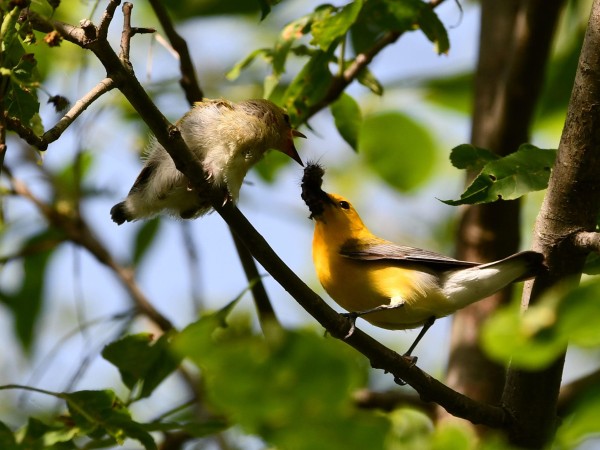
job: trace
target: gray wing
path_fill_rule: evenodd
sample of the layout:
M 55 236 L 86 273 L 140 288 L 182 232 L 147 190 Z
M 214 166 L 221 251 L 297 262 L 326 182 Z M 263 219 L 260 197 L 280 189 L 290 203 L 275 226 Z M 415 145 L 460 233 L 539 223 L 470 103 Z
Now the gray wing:
M 345 257 L 353 260 L 374 261 L 387 261 L 400 266 L 404 264 L 419 264 L 440 270 L 449 270 L 477 266 L 479 263 L 458 260 L 434 252 L 413 247 L 398 245 L 391 242 L 377 239 L 379 240 L 368 241 L 348 240 L 340 249 L 339 254 Z

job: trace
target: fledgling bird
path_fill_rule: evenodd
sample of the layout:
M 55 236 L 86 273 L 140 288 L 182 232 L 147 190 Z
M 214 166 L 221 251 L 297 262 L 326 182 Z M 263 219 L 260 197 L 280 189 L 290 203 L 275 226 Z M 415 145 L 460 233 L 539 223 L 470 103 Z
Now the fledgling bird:
M 323 169 L 316 164 L 308 163 L 305 169 L 302 185 L 302 197 L 309 208 L 315 223 L 312 249 L 314 266 L 320 282 L 331 298 L 350 313 L 352 327 L 348 336 L 354 331 L 354 322 L 357 317 L 362 317 L 374 325 L 387 329 L 400 330 L 424 327 L 404 355 L 409 357 L 418 343 L 437 318 L 447 316 L 468 305 L 489 296 L 513 282 L 532 278 L 544 268 L 543 255 L 533 251 L 525 251 L 494 262 L 483 264 L 458 260 L 429 251 L 396 244 L 378 237 L 370 232 L 348 200 L 337 194 L 328 194 L 321 189 Z
M 278 150 L 303 165 L 294 145 L 293 137 L 306 137 L 292 127 L 285 111 L 270 101 L 262 99 L 253 99 L 235 103 L 221 99 L 200 101 L 176 123 L 186 144 L 201 159 L 206 175 L 207 192 L 198 192 L 192 188 L 188 180 L 176 167 L 172 159 L 154 137 L 148 146 L 145 164 L 125 200 L 115 205 L 110 211 L 112 220 L 118 224 L 150 217 L 164 211 L 172 215 L 187 219 L 201 216 L 212 209 L 209 193 L 210 188 L 224 190 L 225 200 L 236 201 L 244 178 L 248 170 L 259 161 L 268 149 Z

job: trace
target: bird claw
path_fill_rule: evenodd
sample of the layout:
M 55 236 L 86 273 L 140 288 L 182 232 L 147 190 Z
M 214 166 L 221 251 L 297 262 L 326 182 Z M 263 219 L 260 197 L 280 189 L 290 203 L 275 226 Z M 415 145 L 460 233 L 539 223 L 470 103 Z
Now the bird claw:
M 346 317 L 350 322 L 350 328 L 347 334 L 344 338 L 344 340 L 348 339 L 354 332 L 356 328 L 355 325 L 356 319 L 358 318 L 358 314 L 354 312 L 349 312 L 351 313 L 341 313 L 341 316 Z
M 402 355 L 402 357 L 406 360 L 409 365 L 409 367 L 414 367 L 416 364 L 418 360 L 418 358 L 419 357 L 406 354 Z
M 394 382 L 400 386 L 404 386 L 408 383 L 407 382 L 398 377 L 394 377 Z

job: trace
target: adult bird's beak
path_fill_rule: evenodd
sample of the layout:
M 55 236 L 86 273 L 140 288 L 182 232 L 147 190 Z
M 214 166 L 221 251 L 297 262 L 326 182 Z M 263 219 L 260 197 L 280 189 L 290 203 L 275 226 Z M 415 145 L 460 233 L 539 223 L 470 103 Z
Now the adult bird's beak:
M 293 141 L 293 137 L 299 137 L 306 138 L 306 136 L 300 132 L 296 130 L 292 129 L 291 131 L 289 140 L 285 143 L 285 148 L 281 150 L 297 162 L 302 166 L 305 166 L 301 159 L 296 149 Z
M 304 134 L 297 130 L 293 129 L 292 131 L 292 135 L 295 137 L 307 138 Z

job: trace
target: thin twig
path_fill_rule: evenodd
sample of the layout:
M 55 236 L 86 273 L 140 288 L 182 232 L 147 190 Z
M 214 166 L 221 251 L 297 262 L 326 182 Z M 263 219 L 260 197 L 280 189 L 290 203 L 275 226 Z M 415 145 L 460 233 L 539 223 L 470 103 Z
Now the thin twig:
M 195 69 L 190 56 L 187 43 L 176 31 L 162 0 L 148 0 L 154 10 L 155 14 L 159 21 L 172 46 L 179 55 L 180 69 L 181 75 L 180 84 L 186 96 L 188 103 L 192 104 L 195 102 L 201 101 L 204 96 L 197 79 Z
M 97 260 L 111 269 L 129 293 L 138 311 L 158 325 L 161 330 L 166 331 L 170 330 L 174 327 L 167 318 L 158 312 L 142 292 L 135 280 L 133 271 L 118 264 L 106 249 L 94 235 L 85 221 L 80 217 L 73 217 L 46 204 L 34 195 L 23 182 L 13 177 L 11 172 L 5 169 L 15 193 L 31 201 L 51 225 L 64 232 L 67 238 L 73 242 L 87 249 Z
M 30 145 L 35 147 L 40 150 L 45 150 L 49 144 L 43 139 L 38 136 L 28 127 L 22 124 L 20 120 L 16 118 L 8 116 L 5 110 L 2 116 L 8 130 L 16 132 L 18 136 Z
M 95 101 L 101 96 L 114 88 L 116 83 L 110 78 L 104 78 L 91 90 L 74 104 L 74 106 L 60 119 L 54 127 L 44 133 L 41 140 L 46 146 L 51 143 L 57 140 L 62 134 L 77 118 L 84 111 Z
M 178 53 L 180 62 L 180 72 L 182 76 L 180 83 L 190 106 L 201 100 L 203 96 L 188 49 L 187 42 L 177 32 L 162 2 L 155 0 L 149 0 L 174 50 Z M 262 330 L 266 332 L 271 325 L 278 324 L 275 313 L 261 278 L 258 272 L 258 268 L 251 254 L 232 231 L 234 242 L 248 281 L 252 286 L 252 292 Z
M 108 30 L 111 22 L 114 16 L 115 11 L 121 2 L 118 0 L 110 0 L 108 5 L 105 10 L 98 26 L 97 29 L 98 38 L 102 40 L 107 40 Z
M 241 239 L 231 230 L 232 236 L 247 279 L 252 285 L 251 289 L 259 320 L 263 333 L 267 334 L 273 325 L 280 326 L 273 308 L 263 283 L 259 282 L 261 278 L 253 257 Z

